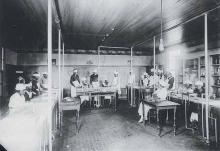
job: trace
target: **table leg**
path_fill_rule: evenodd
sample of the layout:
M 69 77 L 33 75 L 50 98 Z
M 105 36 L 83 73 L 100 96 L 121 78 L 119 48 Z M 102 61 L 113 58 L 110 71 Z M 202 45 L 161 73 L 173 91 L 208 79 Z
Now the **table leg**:
M 174 132 L 174 137 L 176 134 L 176 106 L 174 109 L 174 126 L 173 124 Z
M 168 113 L 168 108 L 166 113 L 167 113 L 166 119 L 166 123 L 168 123 L 168 118 L 169 120 Z
M 187 101 L 185 100 L 184 99 L 185 103 L 185 128 L 188 128 L 187 123 Z
M 64 111 L 60 110 L 60 136 L 62 136 L 62 132 L 63 128 L 62 130 L 63 120 L 63 112 Z
M 204 107 L 202 103 L 202 135 L 204 138 L 204 120 L 203 117 L 204 119 L 203 115 L 204 117 L 203 112 Z
M 89 93 L 89 97 L 90 107 L 91 110 L 92 104 L 92 100 L 91 93 Z
M 115 100 L 115 111 L 117 111 L 117 94 L 116 93 L 114 94 Z
M 143 123 L 145 127 L 146 122 L 145 124 L 145 110 L 144 106 L 145 106 L 143 102 L 142 104 L 142 109 L 143 113 L 142 111 L 143 115 L 142 113 L 143 119 Z
M 76 130 L 78 134 L 79 131 L 79 110 L 76 110 Z
M 159 133 L 158 131 L 158 136 L 160 136 L 161 132 L 161 125 L 159 119 L 159 109 L 157 109 L 157 121 L 158 127 Z

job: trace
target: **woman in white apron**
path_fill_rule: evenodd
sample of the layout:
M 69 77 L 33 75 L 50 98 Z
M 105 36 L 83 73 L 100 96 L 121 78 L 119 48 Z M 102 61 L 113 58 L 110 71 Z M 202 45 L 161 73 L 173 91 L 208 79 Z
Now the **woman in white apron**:
M 116 97 L 116 101 L 118 99 L 118 95 L 122 94 L 121 93 L 120 80 L 117 70 L 116 72 L 115 70 L 113 79 L 112 84 L 112 88 L 113 88 L 117 90 Z M 115 102 L 117 102 L 116 106 L 119 106 L 119 102 L 117 101 Z
M 158 90 L 155 91 L 152 98 L 149 99 L 156 100 L 160 99 L 158 100 L 162 101 L 166 100 L 166 98 L 168 94 L 168 93 L 167 89 L 168 85 L 165 81 L 161 80 L 159 81 L 160 87 L 159 86 Z M 149 105 L 145 104 L 144 104 L 141 102 L 139 106 L 138 112 L 140 116 L 140 120 L 138 122 L 140 123 L 144 121 L 142 120 L 148 120 L 148 114 L 151 108 Z M 144 111 L 143 110 L 143 104 L 144 106 Z M 143 111 L 144 113 L 143 115 Z
M 116 70 L 114 73 L 113 83 L 112 81 L 112 87 L 116 89 L 117 90 L 119 95 L 121 94 L 120 83 L 120 79 L 118 75 L 118 73 Z
M 73 72 L 73 74 L 70 79 L 71 89 L 71 95 L 72 99 L 74 97 L 76 97 L 76 88 L 81 86 L 80 83 L 80 82 L 77 69 L 74 69 Z
M 90 77 L 90 83 L 94 89 L 98 89 L 99 88 L 99 84 L 98 77 L 97 69 L 96 68 L 93 72 L 93 73 Z M 95 106 L 99 108 L 101 105 L 101 103 L 97 96 L 94 97 L 95 105 Z

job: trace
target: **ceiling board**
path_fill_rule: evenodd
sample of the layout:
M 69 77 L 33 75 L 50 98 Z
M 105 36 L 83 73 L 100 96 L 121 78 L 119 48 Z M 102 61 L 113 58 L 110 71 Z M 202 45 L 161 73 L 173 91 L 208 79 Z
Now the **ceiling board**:
M 129 47 L 146 39 L 152 39 L 154 35 L 160 34 L 160 0 L 140 0 L 136 1 L 132 0 L 54 0 L 58 5 L 62 27 L 62 32 L 65 43 L 65 47 L 68 49 L 76 49 L 95 50 L 99 45 L 120 46 Z M 47 47 L 47 0 L 8 0 L 4 2 L 4 25 L 3 24 L 4 32 L 3 41 L 5 46 L 18 49 L 42 50 Z M 163 0 L 163 30 L 166 30 L 175 26 L 219 5 L 220 5 L 220 0 Z M 183 42 L 198 41 L 190 43 L 200 44 L 202 40 L 203 26 L 197 26 L 203 24 L 203 21 L 198 19 L 198 21 L 194 20 L 192 24 L 188 23 L 164 34 L 165 45 L 168 46 Z M 219 29 L 219 10 L 209 14 L 209 33 L 210 37 L 218 37 L 217 34 L 220 33 Z M 143 54 L 150 50 L 149 55 L 152 51 L 152 43 L 147 42 L 137 48 L 136 50 L 142 50 Z M 56 24 L 54 21 L 53 26 L 53 48 L 57 48 L 57 33 Z M 53 9 L 53 22 L 56 16 L 55 9 Z

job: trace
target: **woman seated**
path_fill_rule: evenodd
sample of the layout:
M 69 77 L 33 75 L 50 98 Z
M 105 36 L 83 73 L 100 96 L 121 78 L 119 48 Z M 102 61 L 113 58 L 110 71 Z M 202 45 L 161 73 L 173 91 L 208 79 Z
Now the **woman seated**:
M 205 89 L 203 85 L 203 82 L 201 81 L 197 81 L 195 84 L 196 88 L 194 89 L 194 93 L 196 93 L 198 97 L 202 97 L 202 93 L 203 95 L 205 93 Z
M 16 83 L 15 92 L 10 98 L 9 103 L 9 108 L 10 112 L 19 109 L 25 105 L 25 97 L 24 95 L 26 87 L 25 84 L 19 83 L 17 85 Z
M 164 80 L 160 80 L 159 83 L 159 88 L 154 92 L 153 97 L 148 100 L 148 101 L 152 100 L 150 101 L 162 101 L 166 100 L 166 98 L 168 94 L 168 89 L 167 91 L 168 86 L 168 82 L 167 84 Z M 138 112 L 141 117 L 140 118 L 139 123 L 142 122 L 144 121 L 142 120 L 148 120 L 148 113 L 151 108 L 149 105 L 145 104 L 144 105 L 144 112 L 143 109 L 143 103 L 141 102 L 139 106 Z M 143 111 L 144 113 L 145 116 L 143 118 Z
M 196 129 L 197 129 L 198 125 L 198 115 L 199 117 L 198 112 L 199 108 L 198 110 L 198 104 L 192 103 L 190 103 L 190 105 L 189 109 L 191 113 L 190 117 L 190 121 L 193 128 Z M 194 92 L 197 96 L 198 97 L 202 97 L 202 94 L 206 93 L 205 92 L 205 90 L 203 86 L 203 82 L 202 81 L 198 81 L 195 83 L 196 89 L 195 87 Z

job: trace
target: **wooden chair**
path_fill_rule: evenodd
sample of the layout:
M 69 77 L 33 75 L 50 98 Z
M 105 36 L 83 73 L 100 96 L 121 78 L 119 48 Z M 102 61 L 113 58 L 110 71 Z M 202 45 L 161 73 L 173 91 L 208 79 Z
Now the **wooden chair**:
M 63 115 L 63 111 L 68 111 L 73 110 L 71 111 L 76 111 L 76 130 L 78 134 L 79 130 L 79 118 L 80 106 L 81 102 L 80 104 L 80 99 L 76 97 L 77 98 L 68 98 L 72 100 L 66 101 L 64 98 L 61 102 L 59 106 L 60 118 L 60 124 L 61 134 L 62 132 L 62 126 L 63 124 L 62 125 L 63 119 L 62 121 Z

